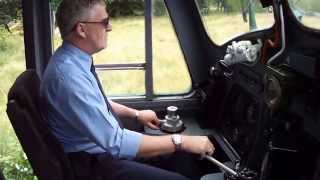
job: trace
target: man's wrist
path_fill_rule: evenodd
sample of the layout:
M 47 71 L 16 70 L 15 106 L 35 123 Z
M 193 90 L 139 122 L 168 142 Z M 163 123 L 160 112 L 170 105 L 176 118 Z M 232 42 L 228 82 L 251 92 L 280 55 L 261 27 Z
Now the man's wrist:
M 173 134 L 172 136 L 171 134 L 171 139 L 173 144 L 174 144 L 176 152 L 177 151 L 183 150 L 182 149 L 182 136 L 179 134 Z
M 140 115 L 140 111 L 136 110 L 135 112 L 134 119 L 137 120 L 138 120 L 138 119 Z

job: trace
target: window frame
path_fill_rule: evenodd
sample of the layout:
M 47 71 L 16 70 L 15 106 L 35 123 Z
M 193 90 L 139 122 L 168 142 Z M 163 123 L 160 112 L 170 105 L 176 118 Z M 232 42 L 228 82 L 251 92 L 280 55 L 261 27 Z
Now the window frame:
M 96 64 L 95 66 L 97 71 L 128 70 L 140 70 L 145 71 L 145 93 L 144 95 L 130 96 L 123 96 L 126 97 L 130 97 L 143 98 L 147 100 L 153 100 L 158 97 L 169 96 L 179 96 L 179 95 L 184 97 L 184 95 L 192 93 L 192 87 L 190 90 L 180 94 L 167 94 L 163 95 L 163 94 L 159 95 L 154 93 L 153 68 L 153 28 L 152 24 L 153 20 L 153 7 L 152 0 L 144 0 L 144 11 L 145 9 L 144 18 L 145 24 L 144 28 L 145 32 L 144 34 L 145 40 L 145 56 L 144 63 L 120 63 L 100 64 Z M 110 96 L 117 99 L 121 99 L 123 97 L 121 96 Z M 189 77 L 191 78 L 189 73 Z
M 24 23 L 23 26 L 25 34 L 24 37 L 26 52 L 26 69 L 36 69 L 40 79 L 54 51 L 53 42 L 53 24 L 54 20 L 53 11 L 51 5 L 51 0 L 31 0 L 29 1 L 23 0 L 22 3 Z M 159 95 L 154 93 L 153 84 L 153 54 L 152 31 L 153 11 L 152 0 L 144 0 L 145 10 L 145 63 L 127 63 L 97 64 L 96 66 L 97 71 L 116 70 L 141 70 L 145 71 L 145 94 L 134 96 L 130 95 L 126 96 L 112 96 L 111 99 L 134 99 L 150 101 L 157 100 L 164 98 L 166 99 L 170 96 L 174 100 L 188 98 L 193 94 L 192 78 L 188 67 L 188 74 L 191 80 L 191 89 L 185 93 L 173 94 L 163 94 Z M 165 0 L 164 2 L 166 6 Z
M 36 69 L 40 80 L 45 69 L 54 51 L 53 46 L 53 12 L 51 6 L 51 0 L 22 0 L 22 11 L 24 35 L 26 69 Z M 179 31 L 180 28 L 184 29 L 185 22 L 176 24 L 175 20 L 177 15 L 179 19 L 180 16 L 185 14 L 185 12 L 181 10 L 181 2 L 175 1 L 168 1 L 164 0 L 167 9 L 175 32 L 186 63 L 191 81 L 191 88 L 189 92 L 178 94 L 156 95 L 150 93 L 148 99 L 144 96 L 134 96 L 110 97 L 114 100 L 128 106 L 139 109 L 145 109 L 145 108 L 157 110 L 162 110 L 171 105 L 174 104 L 180 107 L 180 110 L 187 109 L 197 109 L 199 106 L 199 97 L 196 92 L 195 85 L 199 80 L 205 78 L 204 74 L 194 73 L 199 68 L 204 66 L 190 61 L 204 53 L 198 53 L 198 48 L 194 49 L 187 49 L 191 44 L 185 44 L 182 35 Z M 149 16 L 151 26 L 152 18 L 151 4 L 152 0 L 145 0 L 150 3 Z M 151 79 L 146 81 L 146 83 L 153 83 L 152 75 L 145 74 Z M 150 74 L 152 72 L 152 64 L 148 66 Z M 149 54 L 152 56 L 152 49 L 150 46 Z M 150 31 L 149 42 L 152 36 Z M 152 89 L 152 85 L 147 88 Z M 112 65 L 116 67 L 121 65 Z M 190 68 L 192 65 L 193 69 Z

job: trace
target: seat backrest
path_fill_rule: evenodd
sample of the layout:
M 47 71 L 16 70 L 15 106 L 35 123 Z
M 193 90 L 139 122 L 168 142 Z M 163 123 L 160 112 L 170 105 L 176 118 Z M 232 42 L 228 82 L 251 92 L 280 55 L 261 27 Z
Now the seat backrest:
M 41 116 L 40 109 L 40 96 L 39 92 L 40 86 L 40 81 L 35 70 L 25 70 L 16 80 L 10 90 L 8 96 L 7 113 L 12 125 L 24 151 L 26 154 L 35 174 L 39 180 L 73 180 L 74 178 L 70 163 L 61 145 L 58 141 L 52 134 L 49 129 L 44 118 Z
M 0 180 L 5 180 L 4 175 L 3 176 L 2 171 L 0 167 Z

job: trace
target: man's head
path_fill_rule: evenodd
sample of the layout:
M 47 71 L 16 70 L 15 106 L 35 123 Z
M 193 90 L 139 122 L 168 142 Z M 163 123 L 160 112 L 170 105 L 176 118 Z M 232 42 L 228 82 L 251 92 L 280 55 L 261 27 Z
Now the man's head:
M 91 54 L 98 52 L 106 47 L 106 31 L 111 31 L 111 26 L 109 23 L 109 17 L 106 11 L 106 5 L 104 0 L 63 0 L 59 6 L 56 15 L 57 23 L 63 40 L 67 40 L 77 46 L 81 49 Z

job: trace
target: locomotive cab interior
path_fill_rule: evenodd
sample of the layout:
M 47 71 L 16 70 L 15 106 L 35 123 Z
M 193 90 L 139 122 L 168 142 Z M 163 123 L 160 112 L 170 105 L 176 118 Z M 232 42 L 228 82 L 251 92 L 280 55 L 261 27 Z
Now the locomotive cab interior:
M 271 27 L 252 31 L 235 37 L 220 45 L 212 40 L 206 29 L 205 20 L 201 14 L 199 5 L 197 0 L 164 0 L 165 7 L 168 13 L 191 78 L 191 89 L 188 93 L 179 95 L 165 95 L 155 96 L 147 92 L 144 96 L 122 97 L 111 97 L 115 101 L 139 109 L 153 109 L 163 121 L 161 130 L 154 130 L 138 127 L 132 124 L 126 124 L 134 129 L 139 128 L 148 134 L 157 135 L 176 133 L 192 135 L 206 135 L 214 143 L 216 150 L 212 157 L 199 157 L 198 165 L 204 180 L 220 174 L 222 179 L 246 179 L 267 180 L 284 179 L 307 180 L 320 180 L 320 62 L 320 30 L 304 26 L 299 19 L 304 16 L 298 16 L 290 3 L 294 0 L 258 0 L 254 2 L 266 10 L 271 10 L 274 23 Z M 49 0 L 22 0 L 27 69 L 35 70 L 40 78 L 53 52 L 52 41 L 54 21 Z M 33 168 L 36 175 L 40 179 L 45 176 L 42 172 L 51 170 L 47 169 L 35 170 L 38 168 L 33 152 L 28 151 L 19 137 L 21 143 Z M 150 70 L 148 65 L 134 64 L 134 68 L 145 68 L 146 81 L 150 81 Z M 112 68 L 123 68 L 123 66 L 110 66 L 96 65 L 97 70 Z M 148 10 L 151 0 L 145 0 L 145 16 L 151 15 Z M 320 12 L 313 14 L 320 24 Z M 146 18 L 146 27 L 148 27 L 148 18 Z M 151 32 L 146 29 L 146 36 Z M 146 85 L 146 89 L 153 87 Z M 149 43 L 146 39 L 146 48 Z

